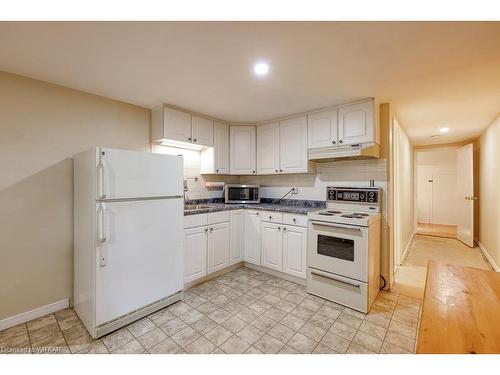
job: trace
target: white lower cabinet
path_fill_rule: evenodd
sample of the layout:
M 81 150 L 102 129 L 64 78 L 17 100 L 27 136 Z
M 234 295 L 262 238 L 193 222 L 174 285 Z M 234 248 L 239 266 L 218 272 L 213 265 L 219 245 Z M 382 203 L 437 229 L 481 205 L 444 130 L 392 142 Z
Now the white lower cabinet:
M 278 224 L 266 222 L 261 222 L 261 265 L 268 268 L 281 272 L 283 263 L 283 245 L 282 228 L 281 224 Z
M 231 211 L 230 222 L 230 241 L 229 264 L 231 265 L 243 261 L 244 245 L 244 210 L 235 210 Z
M 228 221 L 224 223 L 210 225 L 208 229 L 208 258 L 207 273 L 209 274 L 229 266 L 229 257 L 230 235 L 230 225 Z
M 245 228 L 244 233 L 244 261 L 255 265 L 260 266 L 260 256 L 261 252 L 260 247 L 260 212 L 253 210 L 245 210 L 244 217 L 245 222 L 244 223 Z
M 184 230 L 184 283 L 188 283 L 205 276 L 206 274 L 207 240 L 207 227 L 203 226 Z
M 306 265 L 307 243 L 307 228 L 295 226 L 283 226 L 283 272 L 300 278 L 306 278 Z

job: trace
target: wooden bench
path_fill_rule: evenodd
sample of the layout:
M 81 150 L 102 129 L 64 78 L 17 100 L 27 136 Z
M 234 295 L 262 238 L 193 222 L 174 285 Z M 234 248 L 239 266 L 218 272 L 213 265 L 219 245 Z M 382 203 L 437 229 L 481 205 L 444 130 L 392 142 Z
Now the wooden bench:
M 428 267 L 427 277 L 422 312 L 419 328 L 416 353 L 431 354 L 500 353 L 500 274 L 492 271 L 430 261 Z

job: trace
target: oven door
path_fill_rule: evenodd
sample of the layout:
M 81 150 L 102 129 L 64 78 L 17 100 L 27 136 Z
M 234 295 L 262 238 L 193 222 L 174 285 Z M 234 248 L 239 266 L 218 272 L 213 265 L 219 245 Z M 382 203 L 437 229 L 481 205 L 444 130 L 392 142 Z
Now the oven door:
M 308 266 L 317 269 L 354 279 L 366 282 L 368 281 L 368 228 L 310 220 L 308 226 Z

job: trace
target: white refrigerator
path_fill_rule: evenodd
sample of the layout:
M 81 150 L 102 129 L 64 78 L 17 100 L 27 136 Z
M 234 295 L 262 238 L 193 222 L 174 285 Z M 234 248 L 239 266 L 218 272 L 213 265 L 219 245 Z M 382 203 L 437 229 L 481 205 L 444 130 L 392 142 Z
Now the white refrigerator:
M 76 155 L 74 159 L 74 308 L 91 335 L 96 338 L 104 335 L 181 299 L 183 286 L 183 157 L 105 148 L 95 148 Z

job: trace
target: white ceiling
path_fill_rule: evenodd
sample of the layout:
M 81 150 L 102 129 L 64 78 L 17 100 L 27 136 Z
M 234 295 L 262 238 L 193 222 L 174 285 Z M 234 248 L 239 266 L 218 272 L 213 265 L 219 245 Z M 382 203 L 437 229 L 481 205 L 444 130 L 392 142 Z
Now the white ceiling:
M 455 23 L 451 22 L 228 22 L 114 22 L 18 23 L 0 22 L 0 69 L 150 108 L 164 102 L 230 121 L 255 122 L 366 97 L 376 97 L 393 105 L 400 123 L 407 131 L 414 144 L 445 143 L 459 141 L 477 136 L 500 111 L 500 22 Z M 271 73 L 265 78 L 256 78 L 252 71 L 253 62 L 264 58 L 271 66 Z M 437 141 L 430 138 L 442 126 L 450 127 L 450 132 Z

